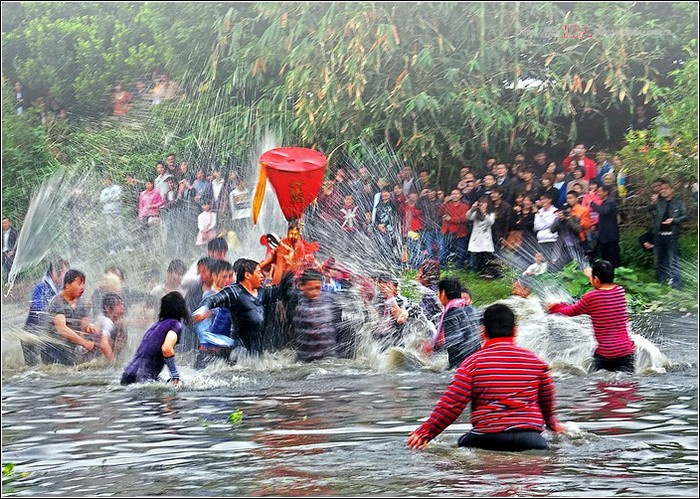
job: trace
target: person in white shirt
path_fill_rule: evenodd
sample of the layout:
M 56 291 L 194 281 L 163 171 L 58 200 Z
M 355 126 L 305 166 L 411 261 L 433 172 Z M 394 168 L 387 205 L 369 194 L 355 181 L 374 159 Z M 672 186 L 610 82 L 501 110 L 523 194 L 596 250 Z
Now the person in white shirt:
M 551 230 L 557 218 L 557 209 L 553 204 L 554 200 L 551 192 L 543 194 L 540 198 L 541 206 L 535 215 L 534 224 L 534 230 L 537 235 L 537 241 L 547 261 L 553 262 L 558 260 L 560 251 L 560 243 L 558 239 L 558 233 Z
M 156 171 L 158 175 L 154 181 L 154 186 L 164 200 L 167 198 L 167 193 L 170 188 L 167 183 L 167 179 L 172 177 L 172 175 L 166 172 L 166 169 L 163 163 L 159 161 L 156 166 Z

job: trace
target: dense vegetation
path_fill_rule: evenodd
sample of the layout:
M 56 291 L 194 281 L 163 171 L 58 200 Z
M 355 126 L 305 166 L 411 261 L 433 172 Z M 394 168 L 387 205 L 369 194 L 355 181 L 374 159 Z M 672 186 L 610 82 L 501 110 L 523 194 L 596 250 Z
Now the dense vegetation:
M 116 172 L 152 172 L 153 162 L 168 150 L 200 162 L 222 163 L 247 156 L 266 128 L 281 131 L 286 142 L 330 151 L 341 145 L 351 153 L 362 141 L 390 144 L 404 161 L 433 169 L 440 183 L 451 184 L 461 163 L 477 161 L 485 139 L 492 153 L 508 159 L 517 151 L 541 145 L 553 150 L 599 134 L 614 146 L 622 138 L 633 104 L 646 103 L 658 109 L 659 116 L 652 131 L 628 135 L 624 153 L 628 171 L 647 178 L 662 173 L 686 182 L 697 178 L 697 48 L 698 6 L 691 3 L 413 3 L 169 3 L 161 2 L 111 3 L 8 3 L 3 4 L 3 212 L 22 220 L 32 188 L 60 165 L 94 165 Z M 117 79 L 131 90 L 137 78 L 165 71 L 184 88 L 187 98 L 170 105 L 153 106 L 142 123 L 109 121 L 111 88 Z M 69 123 L 52 119 L 40 125 L 36 110 L 13 115 L 13 82 L 22 81 L 27 102 L 41 96 L 70 111 Z

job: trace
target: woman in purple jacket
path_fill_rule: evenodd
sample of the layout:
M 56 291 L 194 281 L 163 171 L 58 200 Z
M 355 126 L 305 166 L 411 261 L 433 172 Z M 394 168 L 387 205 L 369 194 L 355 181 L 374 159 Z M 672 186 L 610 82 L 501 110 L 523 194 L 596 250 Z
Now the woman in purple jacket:
M 121 378 L 121 384 L 125 385 L 140 382 L 157 381 L 164 364 L 168 366 L 170 377 L 168 381 L 177 385 L 181 379 L 175 363 L 175 355 L 174 348 L 180 338 L 183 321 L 189 323 L 190 317 L 184 298 L 179 292 L 174 291 L 165 295 L 161 301 L 159 320 L 147 330 L 133 359 L 125 369 Z

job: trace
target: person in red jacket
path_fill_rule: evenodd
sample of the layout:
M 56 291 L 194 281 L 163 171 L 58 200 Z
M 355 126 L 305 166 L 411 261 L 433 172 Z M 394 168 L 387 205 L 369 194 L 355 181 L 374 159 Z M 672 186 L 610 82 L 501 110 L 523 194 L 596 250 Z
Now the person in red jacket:
M 418 195 L 415 191 L 411 191 L 408 196 L 404 209 L 404 215 L 403 234 L 408 248 L 409 256 L 409 264 L 411 268 L 418 269 L 422 263 L 424 258 L 422 245 L 423 219 L 423 215 L 422 211 L 417 205 Z
M 439 260 L 442 268 L 446 267 L 449 255 L 454 252 L 456 256 L 458 268 L 464 268 L 466 262 L 468 238 L 467 221 L 467 213 L 469 210 L 469 206 L 461 201 L 462 194 L 459 188 L 453 189 L 449 198 L 440 208 L 438 213 L 442 220 L 441 232 L 442 236 L 439 246 Z
M 409 435 L 407 446 L 416 449 L 423 448 L 461 415 L 466 406 L 471 402 L 471 418 L 472 430 L 459 438 L 458 445 L 462 447 L 476 447 L 489 450 L 510 451 L 523 451 L 533 449 L 548 449 L 548 444 L 541 434 L 545 426 L 556 432 L 563 431 L 555 416 L 555 389 L 548 365 L 530 351 L 515 345 L 516 324 L 513 311 L 505 304 L 495 304 L 488 307 L 483 314 L 481 332 L 484 342 L 482 348 L 465 359 L 459 366 L 450 384 L 426 421 Z
M 584 144 L 578 144 L 571 151 L 568 157 L 563 161 L 562 165 L 565 171 L 569 172 L 571 163 L 574 159 L 577 162 L 578 166 L 584 168 L 584 176 L 585 180 L 589 180 L 597 176 L 596 164 L 594 160 L 586 156 L 586 152 L 587 150 Z
M 605 260 L 597 260 L 591 267 L 584 270 L 591 284 L 595 289 L 584 294 L 580 300 L 571 305 L 564 303 L 548 304 L 549 313 L 557 313 L 569 316 L 575 316 L 585 314 L 590 316 L 592 322 L 594 335 L 598 345 L 594 354 L 593 365 L 593 370 L 600 370 L 634 372 L 634 359 L 635 346 L 628 333 L 628 315 L 624 288 L 614 283 L 614 269 L 611 263 Z

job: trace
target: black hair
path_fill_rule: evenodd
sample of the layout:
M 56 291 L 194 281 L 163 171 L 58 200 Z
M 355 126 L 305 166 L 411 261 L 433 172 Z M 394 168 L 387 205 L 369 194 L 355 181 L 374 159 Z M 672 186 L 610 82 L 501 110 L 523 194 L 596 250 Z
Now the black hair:
M 208 242 L 207 249 L 209 252 L 216 251 L 228 251 L 228 245 L 225 239 L 221 237 L 218 237 Z
M 662 185 L 667 185 L 673 187 L 672 183 L 667 179 L 665 178 L 661 178 L 656 181 L 657 182 L 658 182 Z
M 120 303 L 123 303 L 123 299 L 118 294 L 114 293 L 106 293 L 102 300 L 102 309 L 104 313 L 108 309 L 112 309 Z
M 188 271 L 183 261 L 178 259 L 173 259 L 169 264 L 167 270 L 168 273 L 172 273 L 184 275 Z
M 205 266 L 209 269 L 211 269 L 214 259 L 213 259 L 209 257 L 201 257 L 197 262 L 197 267 L 201 266 Z
M 602 284 L 612 284 L 614 281 L 614 269 L 612 265 L 609 261 L 605 260 L 596 260 L 592 265 L 592 276 L 598 278 Z
M 383 187 L 382 186 L 381 192 L 387 192 L 392 193 L 392 187 L 391 189 L 388 185 Z M 396 185 L 398 185 L 397 183 Z
M 86 281 L 86 277 L 84 273 L 78 270 L 74 269 L 69 269 L 65 275 L 64 280 L 64 288 L 75 281 L 75 280 L 80 279 L 84 282 Z
M 222 272 L 226 272 L 234 270 L 233 269 L 233 267 L 230 262 L 223 260 L 215 260 L 215 262 L 212 269 L 212 273 L 214 274 L 218 274 Z
M 603 185 L 598 179 L 594 178 L 593 178 L 589 180 L 589 186 L 592 184 L 594 184 L 598 186 Z
M 69 266 L 69 262 L 60 257 L 55 257 L 50 260 L 48 266 L 47 274 L 51 275 L 52 274 L 61 270 L 66 266 Z
M 513 312 L 507 305 L 501 304 L 495 304 L 485 308 L 481 322 L 485 329 L 487 338 L 514 337 L 515 317 Z
M 491 189 L 492 194 L 494 192 L 501 194 L 502 196 L 504 191 L 504 190 L 502 186 L 496 185 L 494 185 Z
M 579 171 L 583 178 L 585 175 L 585 171 L 583 167 L 579 166 L 578 166 L 571 172 Z
M 567 191 L 566 195 L 572 195 L 578 198 L 579 194 L 576 191 L 572 190 L 568 190 L 570 191 Z
M 318 270 L 312 269 L 306 269 L 301 275 L 299 280 L 301 284 L 305 284 L 312 281 L 322 281 L 323 275 Z
M 393 276 L 389 274 L 383 273 L 384 274 L 380 274 L 376 277 L 378 282 L 390 283 L 394 285 L 398 286 L 398 280 Z
M 429 176 L 430 174 L 430 170 L 426 168 L 422 168 L 424 169 L 419 170 L 419 174 L 424 172 L 428 173 Z
M 190 315 L 184 297 L 176 290 L 165 295 L 161 300 L 160 311 L 158 317 L 160 321 L 168 319 L 172 319 L 189 323 L 190 321 Z
M 532 291 L 532 284 L 530 279 L 525 277 L 522 277 L 514 281 L 524 288 L 530 291 Z
M 176 157 L 175 153 L 170 152 L 172 153 L 167 154 L 166 158 L 171 156 Z
M 554 203 L 555 197 L 554 193 L 550 191 L 544 193 L 539 197 L 541 198 L 545 198 L 549 199 L 552 203 Z
M 232 268 L 234 272 L 234 274 L 237 274 L 238 270 L 246 259 L 244 258 L 240 258 L 233 262 Z
M 451 300 L 460 298 L 463 288 L 458 280 L 454 279 L 446 278 L 448 279 L 441 279 L 438 283 L 438 292 L 445 292 L 447 298 Z
M 244 259 L 240 264 L 239 268 L 236 272 L 236 280 L 239 284 L 245 280 L 245 273 L 253 274 L 259 263 L 254 260 Z
M 602 184 L 604 185 L 599 185 L 599 188 L 604 190 L 607 194 L 608 196 L 610 195 L 612 191 L 612 187 L 607 185 Z

